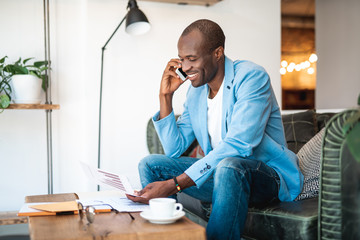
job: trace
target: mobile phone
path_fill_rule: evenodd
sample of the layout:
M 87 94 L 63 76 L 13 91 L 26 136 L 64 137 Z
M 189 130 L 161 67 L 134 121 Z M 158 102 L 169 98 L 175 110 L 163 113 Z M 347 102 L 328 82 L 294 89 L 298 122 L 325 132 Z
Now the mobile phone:
M 177 68 L 175 71 L 183 81 L 185 81 L 187 76 L 187 74 L 181 69 L 183 68 Z

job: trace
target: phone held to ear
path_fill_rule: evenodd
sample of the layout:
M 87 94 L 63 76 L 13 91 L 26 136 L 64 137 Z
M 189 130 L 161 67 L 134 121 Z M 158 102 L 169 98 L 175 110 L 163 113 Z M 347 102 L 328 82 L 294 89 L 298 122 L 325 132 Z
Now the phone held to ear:
M 177 68 L 175 71 L 179 76 L 182 80 L 183 81 L 185 81 L 187 76 L 187 74 L 181 69 L 183 68 Z

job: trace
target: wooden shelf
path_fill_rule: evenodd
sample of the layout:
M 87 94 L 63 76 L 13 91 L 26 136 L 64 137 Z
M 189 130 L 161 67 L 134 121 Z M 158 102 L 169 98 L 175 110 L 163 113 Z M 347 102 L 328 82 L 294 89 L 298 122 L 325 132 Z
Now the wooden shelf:
M 60 105 L 58 104 L 10 104 L 8 108 L 5 109 L 19 109 L 17 110 L 26 109 L 33 109 L 50 110 L 56 110 L 60 109 Z
M 157 2 L 172 3 L 184 5 L 197 5 L 210 6 L 215 4 L 223 0 L 139 0 L 142 1 L 148 1 Z
M 14 211 L 10 212 L 0 212 L 0 225 L 6 225 L 17 224 L 21 224 L 28 223 L 28 218 L 26 217 L 19 217 L 17 216 L 17 212 Z

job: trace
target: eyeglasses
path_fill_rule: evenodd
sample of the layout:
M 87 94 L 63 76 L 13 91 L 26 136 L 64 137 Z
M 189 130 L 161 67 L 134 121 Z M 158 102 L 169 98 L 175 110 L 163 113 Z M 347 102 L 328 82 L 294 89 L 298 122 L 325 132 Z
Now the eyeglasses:
M 109 204 L 103 203 L 105 204 L 99 204 L 88 206 L 84 209 L 84 207 L 82 203 L 80 202 L 78 202 L 78 206 L 80 218 L 81 221 L 83 219 L 84 215 L 86 216 L 87 220 L 90 224 L 94 222 L 95 216 L 95 210 L 94 206 L 106 206 L 110 207 L 111 211 L 114 211 L 116 214 L 120 212 L 114 208 Z M 135 219 L 128 211 L 128 213 L 132 220 L 136 220 Z
M 78 202 L 78 206 L 80 219 L 81 221 L 84 217 L 84 215 L 85 215 L 87 219 L 90 224 L 94 222 L 95 214 L 95 208 L 92 206 L 86 206 L 85 210 L 84 207 L 82 203 Z

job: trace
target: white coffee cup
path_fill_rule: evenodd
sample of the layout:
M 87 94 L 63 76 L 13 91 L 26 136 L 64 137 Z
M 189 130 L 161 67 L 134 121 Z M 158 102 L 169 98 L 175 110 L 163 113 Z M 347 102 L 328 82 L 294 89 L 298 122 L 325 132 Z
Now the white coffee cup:
M 149 201 L 150 208 L 152 213 L 153 217 L 164 218 L 169 218 L 174 216 L 183 210 L 183 207 L 181 203 L 176 203 L 176 200 L 171 198 L 154 198 Z

